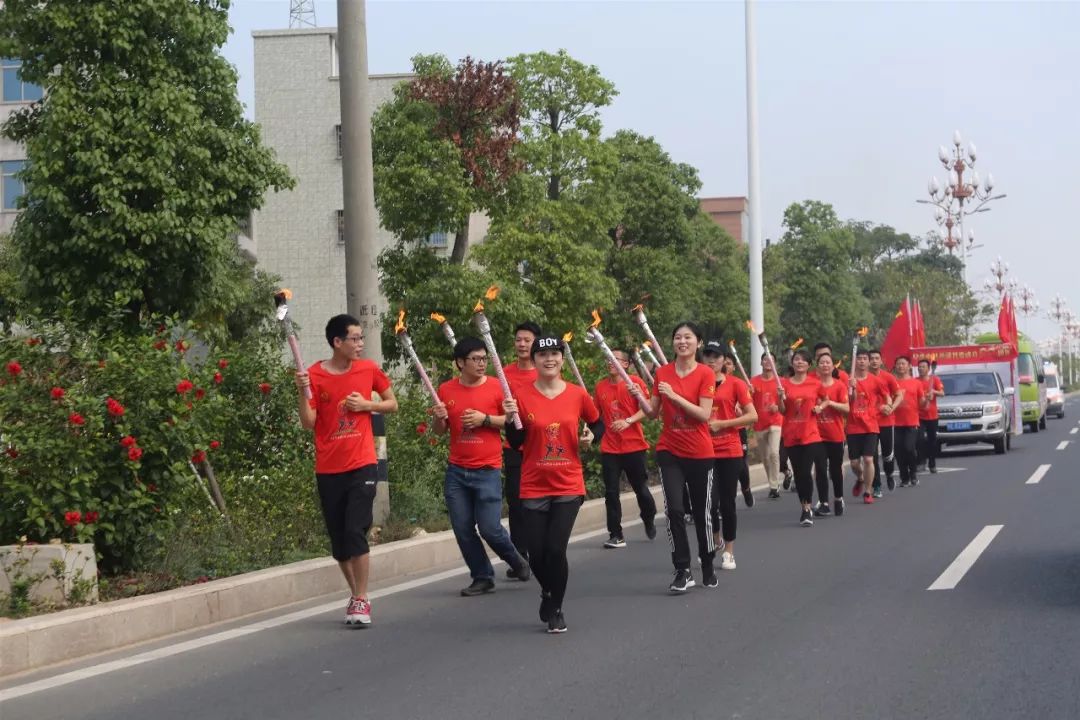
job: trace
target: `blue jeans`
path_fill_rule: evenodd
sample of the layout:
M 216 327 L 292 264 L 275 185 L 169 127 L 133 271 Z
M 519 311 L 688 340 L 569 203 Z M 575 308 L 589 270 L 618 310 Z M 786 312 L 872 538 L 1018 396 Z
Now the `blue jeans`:
M 469 469 L 448 463 L 444 484 L 444 497 L 449 513 L 450 520 L 459 548 L 473 579 L 494 579 L 494 570 L 481 541 L 485 540 L 494 552 L 512 568 L 518 568 L 523 562 L 501 522 L 502 495 L 501 472 L 498 468 Z

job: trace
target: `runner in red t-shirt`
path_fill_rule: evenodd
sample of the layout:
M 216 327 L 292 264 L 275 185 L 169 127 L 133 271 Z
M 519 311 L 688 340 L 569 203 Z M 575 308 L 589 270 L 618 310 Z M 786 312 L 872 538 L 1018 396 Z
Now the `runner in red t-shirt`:
M 713 526 L 714 544 L 721 550 L 721 570 L 735 570 L 734 547 L 737 528 L 736 496 L 742 471 L 746 466 L 745 455 L 740 430 L 753 424 L 758 418 L 746 383 L 732 373 L 735 362 L 727 363 L 730 352 L 720 340 L 709 340 L 703 350 L 704 363 L 712 369 L 715 379 L 715 388 L 709 426 L 715 458 L 713 466 L 713 502 L 710 508 L 710 518 Z
M 738 478 L 745 504 L 747 508 L 752 508 L 756 502 L 751 489 L 748 454 L 749 447 L 748 432 L 754 424 L 746 424 L 738 428 L 743 461 Z M 734 351 L 729 347 L 723 347 L 723 373 L 731 377 L 736 377 L 736 357 Z M 752 392 L 746 380 L 743 383 L 748 393 Z
M 891 372 L 884 368 L 880 351 L 871 348 L 870 353 L 870 372 L 882 382 L 891 399 L 890 403 L 882 404 L 878 413 L 880 458 L 884 467 L 887 487 L 891 491 L 895 489 L 894 473 L 895 469 L 895 419 L 893 415 L 895 408 L 901 403 L 903 393 Z M 873 498 L 882 498 L 881 466 L 876 452 L 874 461 L 875 475 L 873 486 Z
M 838 517 L 844 513 L 843 470 L 845 430 L 845 419 L 849 409 L 848 386 L 836 377 L 832 356 L 828 351 L 817 352 L 817 377 L 819 384 L 818 403 L 815 411 L 824 449 L 825 468 L 816 468 L 815 475 L 819 501 L 813 513 L 818 516 L 829 515 L 829 479 L 832 483 L 834 512 Z
M 711 492 L 710 472 L 713 464 L 714 454 L 708 423 L 712 410 L 715 376 L 709 368 L 698 363 L 697 354 L 702 344 L 701 331 L 693 322 L 682 322 L 675 327 L 671 337 L 676 360 L 657 369 L 649 416 L 663 416 L 663 426 L 657 445 L 656 457 L 663 487 L 670 543 L 675 574 L 669 590 L 680 594 L 695 585 L 690 568 L 690 551 L 685 518 L 688 500 L 692 513 L 705 587 L 716 587 L 718 583 L 713 566 L 715 548 L 710 516 Z
M 800 348 L 793 353 L 791 362 L 793 371 L 792 377 L 782 379 L 782 389 L 780 397 L 780 409 L 784 414 L 783 441 L 792 462 L 796 486 L 802 508 L 800 524 L 805 527 L 813 526 L 812 502 L 813 498 L 812 467 L 823 466 L 822 456 L 824 452 L 815 412 L 818 405 L 820 383 L 808 376 L 810 355 L 808 351 Z
M 520 490 L 521 466 L 522 461 L 521 452 L 504 442 L 503 462 L 505 481 L 504 491 L 507 504 L 508 521 L 510 537 L 519 553 L 528 561 L 528 550 L 524 527 Z M 514 344 L 515 362 L 506 364 L 504 373 L 512 395 L 516 395 L 516 387 L 522 384 L 529 385 L 537 380 L 537 372 L 531 357 L 531 351 L 534 340 L 541 335 L 541 329 L 535 322 L 525 321 L 515 326 Z M 516 577 L 514 567 L 509 567 L 506 572 L 506 576 L 511 579 Z
M 899 356 L 894 364 L 901 396 L 894 413 L 895 421 L 895 451 L 899 468 L 901 487 L 914 486 L 918 484 L 917 471 L 917 444 L 919 428 L 919 412 L 929 403 L 929 397 L 922 382 L 911 375 L 912 368 L 910 358 L 906 356 Z
M 584 479 L 578 444 L 588 446 L 597 438 L 603 439 L 604 431 L 599 412 L 586 389 L 562 380 L 563 352 L 561 340 L 553 336 L 542 335 L 534 341 L 531 356 L 537 368 L 538 378 L 532 385 L 518 385 L 516 398 L 505 400 L 504 407 L 507 413 L 519 413 L 524 426 L 519 432 L 511 425 L 506 430 L 511 445 L 522 448 L 521 494 L 529 552 L 529 563 L 542 589 L 540 617 L 547 624 L 549 633 L 561 633 L 567 630 L 562 606 L 568 579 L 567 547 L 574 523 L 585 494 Z M 589 426 L 578 434 L 583 422 Z
M 944 387 L 940 378 L 931 372 L 931 364 L 929 360 L 923 358 L 918 361 L 919 380 L 923 382 L 929 401 L 919 412 L 921 431 L 919 446 L 919 465 L 927 465 L 930 473 L 937 473 L 936 460 L 938 449 L 937 437 L 938 423 L 938 414 L 937 399 L 945 395 Z
M 847 441 L 852 470 L 856 478 L 852 493 L 857 497 L 861 494 L 865 504 L 873 504 L 874 500 L 870 492 L 874 476 L 874 465 L 878 442 L 878 408 L 891 402 L 891 397 L 880 380 L 869 372 L 870 352 L 861 348 L 856 355 L 853 373 L 849 379 L 849 391 L 850 405 L 847 429 Z
M 371 607 L 367 595 L 370 561 L 367 533 L 373 521 L 373 508 L 378 476 L 370 413 L 396 413 L 398 405 L 388 378 L 374 362 L 363 359 L 364 329 L 356 318 L 343 314 L 332 317 L 326 325 L 325 334 L 332 351 L 332 358 L 313 364 L 308 371 L 296 372 L 296 384 L 299 390 L 299 415 L 302 426 L 315 431 L 316 477 L 320 501 L 331 544 L 332 553 L 351 589 L 351 596 L 346 608 L 345 624 L 370 625 Z M 303 390 L 311 388 L 312 399 L 305 398 Z
M 494 591 L 494 570 L 484 548 L 481 537 L 514 572 L 517 579 L 526 581 L 531 574 L 528 564 L 515 548 L 506 529 L 501 524 L 501 481 L 502 447 L 500 431 L 505 425 L 504 394 L 496 379 L 485 374 L 489 357 L 484 342 L 475 337 L 466 337 L 456 343 L 453 354 L 460 376 L 442 384 L 438 391 L 440 403 L 432 409 L 435 434 L 450 433 L 450 454 L 444 481 L 444 497 L 457 543 L 470 572 L 472 583 L 460 592 L 464 596 L 475 596 Z
M 822 354 L 828 354 L 832 358 L 834 370 L 832 376 L 837 380 L 846 388 L 850 378 L 849 374 L 842 369 L 830 345 L 823 342 L 814 345 L 814 363 L 817 364 Z
M 636 496 L 646 535 L 651 541 L 656 535 L 655 523 L 656 503 L 648 487 L 646 455 L 649 446 L 642 431 L 640 423 L 646 416 L 620 376 L 616 367 L 608 362 L 609 376 L 599 381 L 594 390 L 595 403 L 601 414 L 606 429 L 600 447 L 601 466 L 605 489 L 605 504 L 609 538 L 603 545 L 606 549 L 626 547 L 622 525 L 622 504 L 620 494 L 620 480 L 624 472 Z M 613 349 L 612 353 L 624 371 L 629 369 L 628 353 L 620 349 Z M 644 381 L 636 375 L 630 375 L 631 382 L 647 397 L 649 391 Z
M 780 455 L 783 415 L 779 412 L 778 399 L 778 384 L 774 369 L 774 360 L 771 355 L 763 353 L 761 357 L 762 373 L 751 378 L 751 391 L 758 419 L 753 427 L 757 445 L 761 450 L 765 472 L 770 490 L 768 496 L 771 500 L 780 498 L 780 472 L 781 464 Z

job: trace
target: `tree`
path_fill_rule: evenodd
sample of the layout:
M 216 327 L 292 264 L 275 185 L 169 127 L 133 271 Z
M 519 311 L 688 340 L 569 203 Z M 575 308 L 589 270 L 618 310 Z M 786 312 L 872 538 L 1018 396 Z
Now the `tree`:
M 159 0 L 149 3 L 92 3 L 79 0 L 56 0 L 48 3 L 8 0 L 0 17 L 0 50 L 4 56 L 22 58 L 22 79 L 45 87 L 46 100 L 14 113 L 3 128 L 8 137 L 25 144 L 28 161 L 23 209 L 10 237 L 27 300 L 47 313 L 67 309 L 78 322 L 107 323 L 123 307 L 129 329 L 151 313 L 193 315 L 221 300 L 237 268 L 235 234 L 238 222 L 260 206 L 267 189 L 292 187 L 287 171 L 261 143 L 257 126 L 245 120 L 235 93 L 236 71 L 218 52 L 228 36 L 228 0 Z
M 450 262 L 463 264 L 468 246 L 469 216 L 473 212 L 495 213 L 505 201 L 508 184 L 521 168 L 514 151 L 519 141 L 519 103 L 515 84 L 500 62 L 481 62 L 466 56 L 454 69 L 442 55 L 418 55 L 412 59 L 416 79 L 397 87 L 394 100 L 378 110 L 372 123 L 377 203 L 384 226 L 406 241 L 419 240 L 436 231 L 451 229 L 456 234 Z

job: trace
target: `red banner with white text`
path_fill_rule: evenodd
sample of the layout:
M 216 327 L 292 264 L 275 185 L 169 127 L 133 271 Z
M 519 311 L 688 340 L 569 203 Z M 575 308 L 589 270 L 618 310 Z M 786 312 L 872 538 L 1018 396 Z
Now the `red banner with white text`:
M 990 344 L 911 348 L 912 361 L 917 363 L 919 359 L 925 358 L 942 365 L 986 363 L 1007 361 L 1011 361 L 1017 357 L 1017 349 L 1014 345 L 1007 343 Z

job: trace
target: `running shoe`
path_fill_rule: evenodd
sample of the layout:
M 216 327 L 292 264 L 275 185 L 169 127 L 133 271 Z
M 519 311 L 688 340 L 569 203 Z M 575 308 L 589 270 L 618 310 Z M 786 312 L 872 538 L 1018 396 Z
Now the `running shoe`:
M 555 609 L 548 621 L 548 627 L 547 632 L 550 634 L 559 634 L 567 632 L 567 628 L 564 615 L 561 609 Z
M 899 485 L 900 488 L 906 488 L 911 486 L 910 480 L 902 479 Z
M 922 463 L 918 465 L 917 466 L 917 471 L 920 472 L 925 472 L 927 471 L 927 467 L 926 463 Z
M 626 548 L 626 543 L 623 537 L 615 534 L 610 534 L 608 540 L 603 543 L 603 547 L 607 549 Z
M 830 515 L 832 513 L 827 502 L 820 501 L 813 511 L 813 515 L 817 517 L 821 517 Z
M 517 579 L 523 582 L 527 581 L 531 574 L 531 569 L 529 567 L 527 558 L 523 558 L 523 564 L 516 569 L 512 567 L 508 568 L 506 572 L 506 579 Z
M 718 587 L 718 579 L 712 567 L 711 566 L 703 570 L 702 581 L 703 587 L 710 588 L 714 588 Z
M 937 469 L 936 465 L 930 465 L 929 467 L 929 471 L 932 475 L 937 473 Z
M 721 557 L 721 564 L 720 566 L 722 570 L 736 570 L 736 564 L 732 552 L 722 552 Z
M 834 515 L 838 517 L 843 515 L 845 507 L 843 498 L 838 497 L 834 501 Z
M 883 493 L 882 488 L 878 487 L 874 489 L 872 494 L 874 499 L 878 499 L 883 498 Z
M 460 591 L 461 596 L 466 597 L 472 597 L 495 591 L 495 584 L 493 580 L 489 578 L 480 578 L 474 579 L 471 584 Z
M 551 619 L 555 609 L 552 605 L 552 602 L 550 593 L 546 591 L 541 591 L 541 602 L 539 610 L 539 615 L 541 622 L 547 623 Z
M 913 487 L 918 486 L 919 482 L 917 475 L 913 475 L 911 479 L 911 487 Z
M 748 487 L 741 492 L 743 492 L 744 502 L 747 508 L 751 508 L 754 506 L 755 500 L 754 496 L 752 492 Z
M 692 514 L 686 513 L 688 514 L 684 514 L 684 521 L 686 525 L 693 525 L 694 522 Z
M 893 475 L 886 475 L 886 481 L 889 491 L 891 492 L 895 490 L 895 481 Z
M 673 580 L 669 587 L 670 591 L 676 593 L 682 593 L 695 586 L 696 584 L 689 569 L 684 569 L 675 571 Z
M 346 624 L 366 626 L 370 625 L 372 621 L 371 616 L 371 605 L 368 600 L 360 598 L 353 598 L 350 604 L 346 619 Z
M 643 519 L 645 533 L 648 539 L 651 540 L 655 539 L 657 533 L 654 518 Z
M 352 620 L 351 618 L 351 614 L 353 611 L 354 605 L 358 600 L 350 595 L 350 597 L 347 601 L 346 606 L 346 612 L 344 620 L 344 624 L 351 624 Z
M 768 495 L 768 499 L 780 499 L 781 495 L 778 489 L 770 489 Z
M 800 521 L 800 525 L 804 527 L 809 527 L 813 525 L 812 513 L 809 509 L 805 509 L 801 511 Z
M 863 495 L 863 500 L 864 504 L 874 504 L 874 500 L 871 494 L 867 493 Z
M 864 485 L 863 481 L 859 480 L 855 484 L 852 491 L 853 497 L 858 497 L 863 494 L 864 489 L 865 485 Z
M 784 470 L 784 479 L 782 485 L 785 490 L 787 490 L 791 488 L 793 478 L 793 474 L 791 470 Z

